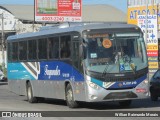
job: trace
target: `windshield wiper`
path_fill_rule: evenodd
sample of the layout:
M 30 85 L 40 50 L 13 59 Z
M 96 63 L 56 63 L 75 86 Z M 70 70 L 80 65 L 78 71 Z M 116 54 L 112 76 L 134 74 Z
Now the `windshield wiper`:
M 104 70 L 102 74 L 102 77 L 104 77 L 107 73 L 109 67 L 109 63 L 107 61 L 107 65 L 106 65 Z

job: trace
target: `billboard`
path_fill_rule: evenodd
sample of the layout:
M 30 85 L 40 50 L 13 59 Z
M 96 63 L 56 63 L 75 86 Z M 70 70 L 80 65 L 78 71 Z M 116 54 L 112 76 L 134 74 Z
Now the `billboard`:
M 128 15 L 127 13 L 128 17 L 127 15 L 128 19 L 128 24 L 133 24 L 137 25 L 138 23 L 137 24 L 138 15 L 146 15 L 146 6 L 135 6 L 133 7 L 128 7 Z M 160 23 L 160 11 L 159 10 L 160 6 L 158 5 L 150 5 L 149 7 L 148 5 L 148 10 L 147 11 L 148 15 L 157 15 L 158 23 L 159 25 Z
M 35 6 L 34 4 L 35 10 L 35 21 L 44 22 L 67 22 L 65 21 L 72 22 L 78 22 L 82 21 L 82 0 L 35 0 Z

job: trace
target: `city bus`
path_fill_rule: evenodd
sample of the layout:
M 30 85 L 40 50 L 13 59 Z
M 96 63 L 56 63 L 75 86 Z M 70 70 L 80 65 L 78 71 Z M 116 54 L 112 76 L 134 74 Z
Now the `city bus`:
M 145 44 L 142 32 L 138 26 L 120 23 L 64 23 L 59 25 L 42 27 L 38 32 L 27 33 L 10 36 L 7 39 L 7 51 L 8 60 L 7 64 L 8 80 L 9 89 L 13 92 L 20 95 L 25 95 L 30 103 L 35 103 L 46 98 L 62 99 L 66 101 L 67 105 L 71 108 L 77 107 L 81 101 L 86 102 L 94 102 L 117 101 L 122 106 L 129 106 L 134 99 L 143 99 L 148 98 L 149 94 L 148 68 L 148 64 Z

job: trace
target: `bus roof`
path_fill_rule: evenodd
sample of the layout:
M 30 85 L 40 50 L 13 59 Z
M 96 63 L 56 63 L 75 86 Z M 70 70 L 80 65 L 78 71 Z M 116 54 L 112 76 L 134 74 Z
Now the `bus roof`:
M 64 33 L 76 31 L 81 33 L 83 30 L 94 29 L 103 29 L 107 28 L 105 29 L 118 28 L 139 28 L 135 25 L 120 23 L 64 23 L 62 24 L 53 26 L 49 26 L 41 27 L 39 31 L 37 32 L 32 32 L 26 33 L 15 35 L 9 36 L 7 39 L 8 41 L 12 40 L 28 38 L 34 37 L 43 36 L 54 34 Z

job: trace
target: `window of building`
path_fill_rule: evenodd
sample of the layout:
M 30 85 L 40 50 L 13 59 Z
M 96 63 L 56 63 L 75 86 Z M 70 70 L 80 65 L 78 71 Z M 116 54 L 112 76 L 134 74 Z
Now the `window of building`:
M 19 42 L 19 60 L 27 60 L 27 41 L 21 41 L 23 42 Z
M 141 4 L 144 5 L 146 4 L 146 1 L 143 0 Z
M 47 46 L 46 42 L 47 44 L 47 39 L 39 39 L 38 42 L 38 58 L 41 59 L 47 59 Z
M 67 35 L 69 36 L 64 36 L 60 37 L 60 57 L 63 58 L 69 58 L 71 54 L 71 49 L 70 51 L 71 47 L 71 36 Z
M 33 60 L 37 59 L 37 44 L 36 40 L 29 40 L 28 43 L 28 58 L 29 60 Z
M 151 5 L 152 4 L 152 0 L 148 0 L 148 5 L 149 3 Z M 146 0 L 146 1 L 147 1 L 147 0 Z
M 128 6 L 131 6 L 131 0 L 128 0 Z
M 4 22 L 4 25 L 7 25 L 7 22 Z
M 135 0 L 131 0 L 130 5 L 133 6 L 135 5 Z
M 52 37 L 48 39 L 48 50 L 49 52 L 48 51 L 49 59 L 58 59 L 59 57 L 59 37 Z

